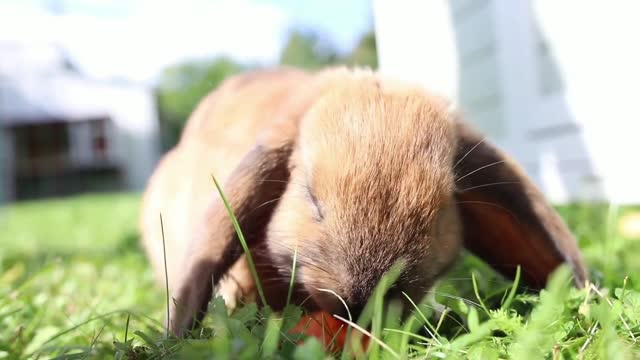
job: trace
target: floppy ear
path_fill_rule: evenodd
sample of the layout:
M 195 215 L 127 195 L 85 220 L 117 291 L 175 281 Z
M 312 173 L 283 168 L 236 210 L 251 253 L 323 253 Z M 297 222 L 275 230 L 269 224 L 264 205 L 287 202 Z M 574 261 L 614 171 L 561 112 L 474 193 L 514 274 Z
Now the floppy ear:
M 202 225 L 195 237 L 191 241 L 185 261 L 182 275 L 176 286 L 177 292 L 171 305 L 170 316 L 170 329 L 176 336 L 181 336 L 202 318 L 212 295 L 212 289 L 242 254 L 243 250 L 230 217 L 212 182 L 213 196 Z M 272 140 L 262 141 L 247 153 L 225 183 L 223 190 L 235 214 L 249 247 L 263 241 L 265 229 L 276 205 L 286 186 L 289 176 L 288 161 L 292 147 L 291 137 L 280 142 Z
M 545 199 L 541 192 L 515 162 L 464 124 L 458 121 L 456 125 L 458 141 L 458 147 L 454 162 L 458 206 L 463 225 L 464 242 L 466 247 L 505 275 L 512 277 L 518 265 L 521 265 L 523 279 L 531 286 L 538 288 L 544 287 L 547 279 L 554 269 L 565 262 L 571 267 L 577 285 L 582 287 L 587 279 L 587 272 L 574 237 L 561 217 Z

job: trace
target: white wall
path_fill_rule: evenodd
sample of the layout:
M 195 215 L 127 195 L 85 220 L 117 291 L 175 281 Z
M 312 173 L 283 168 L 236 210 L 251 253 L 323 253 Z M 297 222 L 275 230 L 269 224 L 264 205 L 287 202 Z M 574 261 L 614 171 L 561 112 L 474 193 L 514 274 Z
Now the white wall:
M 159 128 L 153 94 L 149 89 L 143 87 L 127 86 L 113 86 L 103 89 L 103 98 L 110 109 L 110 114 L 115 126 L 112 130 L 117 144 L 110 146 L 114 156 L 125 164 L 127 185 L 130 189 L 141 190 L 145 187 L 148 179 L 156 165 L 160 155 Z
M 639 151 L 635 148 L 640 132 L 640 108 L 637 103 L 640 80 L 640 23 L 638 19 L 640 12 L 640 1 L 593 1 L 581 2 L 538 0 L 533 2 L 532 10 L 542 33 L 547 38 L 566 85 L 565 96 L 567 107 L 582 130 L 583 141 L 587 144 L 592 165 L 603 179 L 604 192 L 608 198 L 621 203 L 640 203 L 640 167 L 636 166 Z M 581 11 L 575 11 L 577 5 Z
M 640 22 L 636 21 L 640 3 L 599 1 L 581 2 L 542 0 L 488 0 L 431 0 L 374 0 L 374 10 L 381 71 L 392 76 L 419 82 L 432 89 L 455 98 L 467 115 L 467 119 L 485 131 L 491 139 L 517 158 L 553 201 L 564 202 L 582 199 L 605 199 L 622 203 L 640 203 L 640 167 L 634 166 L 637 152 L 632 147 L 640 129 L 640 107 L 635 105 L 639 72 Z

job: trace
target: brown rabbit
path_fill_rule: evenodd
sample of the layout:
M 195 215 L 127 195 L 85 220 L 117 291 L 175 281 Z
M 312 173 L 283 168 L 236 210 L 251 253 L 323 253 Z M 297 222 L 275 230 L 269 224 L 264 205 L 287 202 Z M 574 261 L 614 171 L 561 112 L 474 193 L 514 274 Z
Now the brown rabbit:
M 151 180 L 144 199 L 142 225 L 144 244 L 160 279 L 165 279 L 159 213 L 164 217 L 169 282 L 172 299 L 171 330 L 180 336 L 204 313 L 214 285 L 232 307 L 236 300 L 255 298 L 255 285 L 233 225 L 210 176 L 220 179 L 253 254 L 269 304 L 280 308 L 284 303 L 295 252 L 297 256 L 296 301 L 311 297 L 304 305 L 342 313 L 342 304 L 326 288 L 341 296 L 354 313 L 361 309 L 382 275 L 398 260 L 405 264 L 395 288 L 420 299 L 456 259 L 463 245 L 509 277 L 520 263 L 524 278 L 532 287 L 543 287 L 550 273 L 564 261 L 572 267 L 577 284 L 583 284 L 587 276 L 577 245 L 566 225 L 517 164 L 458 120 L 445 101 L 417 87 L 384 79 L 371 71 L 339 69 L 310 73 L 289 69 L 255 72 L 233 77 L 202 101 L 190 119 L 179 143 L 162 161 Z

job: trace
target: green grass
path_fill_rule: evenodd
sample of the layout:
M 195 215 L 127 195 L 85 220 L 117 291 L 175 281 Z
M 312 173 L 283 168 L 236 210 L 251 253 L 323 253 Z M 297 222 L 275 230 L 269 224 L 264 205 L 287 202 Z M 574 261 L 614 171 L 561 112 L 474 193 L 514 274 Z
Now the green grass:
M 363 356 L 362 349 L 350 348 L 342 355 L 326 353 L 319 341 L 309 340 L 298 346 L 299 336 L 288 333 L 301 317 L 300 309 L 289 307 L 283 315 L 249 305 L 228 316 L 220 299 L 213 302 L 204 327 L 191 340 L 181 341 L 165 338 L 165 293 L 162 286 L 154 281 L 150 267 L 138 243 L 136 228 L 139 195 L 109 194 L 19 204 L 0 210 L 0 359 L 37 358 L 102 358 L 149 359 L 172 358 L 277 358 L 320 359 L 328 357 Z M 632 208 L 618 208 L 600 205 L 574 205 L 560 209 L 579 239 L 597 288 L 588 290 L 576 290 L 570 286 L 566 271 L 559 271 L 541 295 L 530 293 L 497 275 L 474 257 L 467 255 L 435 290 L 435 299 L 446 308 L 444 313 L 435 311 L 429 303 L 416 304 L 411 317 L 404 323 L 399 320 L 400 309 L 393 306 L 382 312 L 381 296 L 376 296 L 361 321 L 383 345 L 373 341 L 367 356 L 386 358 L 394 357 L 495 359 L 500 358 L 564 359 L 575 358 L 595 359 L 640 358 L 640 323 L 640 239 L 624 238 L 616 230 L 617 218 Z

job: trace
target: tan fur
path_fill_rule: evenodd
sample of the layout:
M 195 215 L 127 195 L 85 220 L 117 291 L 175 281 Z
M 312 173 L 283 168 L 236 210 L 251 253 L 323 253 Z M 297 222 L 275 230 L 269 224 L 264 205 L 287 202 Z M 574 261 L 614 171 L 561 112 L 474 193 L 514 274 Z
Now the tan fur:
M 221 181 L 255 258 L 269 304 L 277 308 L 284 305 L 293 258 L 296 253 L 298 273 L 294 301 L 300 303 L 311 294 L 304 306 L 342 312 L 342 305 L 322 289 L 334 290 L 355 310 L 361 309 L 382 275 L 400 260 L 405 266 L 396 286 L 419 300 L 456 258 L 463 243 L 507 275 L 521 262 L 533 285 L 543 285 L 549 273 L 565 260 L 573 265 L 578 282 L 587 277 L 573 238 L 557 215 L 526 176 L 500 152 L 484 142 L 469 152 L 478 139 L 448 111 L 448 103 L 421 88 L 387 80 L 372 72 L 340 68 L 311 73 L 289 69 L 255 72 L 229 79 L 200 104 L 188 122 L 179 145 L 164 158 L 150 182 L 143 204 L 142 228 L 144 244 L 160 279 L 164 278 L 161 239 L 158 215 L 161 211 L 164 219 L 171 295 L 176 299 L 172 309 L 172 330 L 181 335 L 204 310 L 211 294 L 211 284 L 216 284 L 229 305 L 257 298 L 255 286 L 231 222 L 210 178 L 211 173 Z M 506 165 L 461 177 L 496 158 L 504 159 Z M 521 216 L 515 219 L 499 211 L 489 212 L 476 206 L 481 203 L 491 203 Z M 485 187 L 489 178 L 506 186 Z
M 258 134 L 274 125 L 285 114 L 285 103 L 289 102 L 289 93 L 301 90 L 310 75 L 294 70 L 278 71 L 278 82 L 264 82 L 262 78 L 269 79 L 273 74 L 249 74 L 233 78 L 226 82 L 202 101 L 189 120 L 179 144 L 164 157 L 150 180 L 143 200 L 141 224 L 144 244 L 160 280 L 164 278 L 162 243 L 159 214 L 163 214 L 167 251 L 168 273 L 172 290 L 181 272 L 180 268 L 189 240 L 195 236 L 195 232 L 208 205 L 217 195 L 211 176 L 215 176 L 222 181 L 228 177 L 242 157 L 255 144 Z

